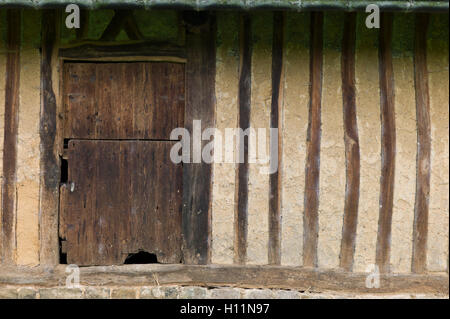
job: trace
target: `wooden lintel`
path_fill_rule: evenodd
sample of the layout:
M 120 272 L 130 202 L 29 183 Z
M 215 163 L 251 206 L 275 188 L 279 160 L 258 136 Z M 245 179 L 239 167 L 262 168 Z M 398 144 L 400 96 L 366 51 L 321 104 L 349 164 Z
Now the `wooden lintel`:
M 88 42 L 83 42 L 59 49 L 59 58 L 78 59 L 114 58 L 137 56 L 148 57 L 152 56 L 169 58 L 172 57 L 182 60 L 186 58 L 185 48 L 167 43 L 159 43 L 143 41 L 124 43 L 119 44 L 112 42 L 98 42 L 90 41 Z

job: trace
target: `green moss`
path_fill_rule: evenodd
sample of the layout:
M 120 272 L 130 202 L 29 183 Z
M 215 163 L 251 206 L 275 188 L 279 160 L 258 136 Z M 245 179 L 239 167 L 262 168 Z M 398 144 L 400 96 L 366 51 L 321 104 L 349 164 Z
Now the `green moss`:
M 428 45 L 429 49 L 442 52 L 448 52 L 449 46 L 449 14 L 433 14 L 430 18 L 430 22 L 428 34 Z
M 228 56 L 233 56 L 237 58 L 239 57 L 239 14 L 234 12 L 219 12 L 217 15 L 217 30 L 216 45 L 218 49 L 222 47 L 226 50 Z
M 324 48 L 339 51 L 341 51 L 344 23 L 345 14 L 340 12 L 326 12 L 324 16 L 324 34 L 323 36 Z
M 405 56 L 413 57 L 414 40 L 415 20 L 415 15 L 406 13 L 398 13 L 394 15 L 393 26 L 392 49 L 392 53 L 394 57 L 407 57 Z
M 147 10 L 135 10 L 133 13 L 139 29 L 146 39 L 156 41 L 170 41 L 175 42 L 178 34 L 178 27 L 177 12 L 173 11 Z M 89 25 L 87 38 L 90 40 L 95 40 L 99 39 L 110 22 L 114 14 L 114 10 L 89 10 Z M 61 43 L 69 43 L 76 40 L 76 29 L 67 29 L 65 26 L 66 13 L 62 15 L 61 37 Z M 129 39 L 125 32 L 122 29 L 115 41 L 127 41 Z
M 135 10 L 134 15 L 139 28 L 145 38 L 150 39 L 156 41 L 163 41 L 174 42 L 177 40 L 178 32 L 178 20 L 176 11 L 148 10 Z
M 110 22 L 114 14 L 114 10 L 90 10 L 89 13 L 89 22 L 88 39 L 99 39 Z
M 251 14 L 252 22 L 252 41 L 253 45 L 256 50 L 262 50 L 266 51 L 271 52 L 272 48 L 273 23 L 273 12 L 258 12 Z
M 28 48 L 40 48 L 41 44 L 41 11 L 37 10 L 31 10 L 23 10 L 22 25 L 23 26 L 22 30 L 22 39 L 23 47 Z
M 288 48 L 297 49 L 309 49 L 310 25 L 310 13 L 287 13 L 286 18 L 286 24 L 285 41 Z
M 0 40 L 2 44 L 1 46 L 3 46 L 6 40 L 6 10 L 2 9 L 1 11 L 0 9 Z

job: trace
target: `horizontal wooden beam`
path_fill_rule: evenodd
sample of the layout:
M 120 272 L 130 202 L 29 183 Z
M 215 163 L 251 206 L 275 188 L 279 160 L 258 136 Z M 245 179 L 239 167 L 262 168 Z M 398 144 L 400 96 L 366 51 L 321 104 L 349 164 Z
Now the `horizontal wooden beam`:
M 449 294 L 449 279 L 448 274 L 430 274 L 426 275 L 412 274 L 380 274 L 380 288 L 366 288 L 367 273 L 353 273 L 336 270 L 320 270 L 309 268 L 305 268 L 281 266 L 271 266 L 211 265 L 172 265 L 148 264 L 139 265 L 80 267 L 80 285 L 85 286 L 141 286 L 164 285 L 194 285 L 210 287 L 225 286 L 248 288 L 270 288 L 293 289 L 301 291 L 327 292 L 378 293 L 420 293 Z M 0 286 L 13 285 L 64 286 L 67 278 L 66 265 L 58 265 L 51 272 L 36 268 L 31 269 L 3 268 L 0 272 Z
M 106 42 L 88 41 L 86 42 L 82 42 L 66 47 L 61 47 L 59 50 L 59 57 L 71 59 L 89 59 L 115 57 L 122 57 L 139 56 L 146 57 L 150 56 L 161 57 L 174 57 L 182 60 L 186 58 L 184 47 L 177 46 L 169 43 L 159 43 L 144 41 L 122 43 L 118 44 L 113 42 Z

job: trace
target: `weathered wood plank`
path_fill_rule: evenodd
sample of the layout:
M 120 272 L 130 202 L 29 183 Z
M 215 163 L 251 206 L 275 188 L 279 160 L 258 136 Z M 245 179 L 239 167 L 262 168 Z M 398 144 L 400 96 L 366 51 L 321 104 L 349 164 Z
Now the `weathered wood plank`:
M 54 265 L 59 262 L 58 249 L 58 213 L 60 173 L 59 160 L 56 154 L 56 125 L 57 109 L 55 93 L 53 87 L 53 75 L 54 51 L 58 28 L 57 21 L 57 11 L 45 10 L 42 15 L 42 34 L 41 39 L 42 43 L 41 60 L 41 94 L 40 145 L 41 154 L 40 163 L 41 180 L 40 181 L 40 192 L 41 196 L 40 201 L 39 221 L 40 229 L 40 264 L 45 265 Z
M 121 79 L 120 65 L 113 63 L 108 63 L 100 65 L 96 69 L 97 77 L 95 83 L 90 84 L 95 87 L 95 99 L 97 99 L 97 110 L 93 109 L 87 110 L 96 113 L 91 116 L 95 116 L 95 136 L 100 139 L 119 138 L 120 117 L 116 116 L 116 112 L 120 112 L 121 108 L 121 98 L 117 95 L 122 92 L 113 92 L 113 84 L 117 82 L 120 83 Z M 77 118 L 78 113 L 76 111 L 72 113 L 73 121 L 84 121 L 84 118 Z M 66 137 L 74 138 L 79 137 L 73 134 Z M 85 77 L 84 81 L 86 82 L 91 79 Z M 136 101 L 132 101 L 133 105 Z
M 249 174 L 248 151 L 249 140 L 246 135 L 243 140 L 244 145 L 239 147 L 240 152 L 243 152 L 243 162 L 238 164 L 236 178 L 237 185 L 236 190 L 235 230 L 234 257 L 234 262 L 238 264 L 245 264 L 247 255 L 248 219 L 248 186 Z M 239 127 L 244 131 L 250 127 L 251 99 L 251 75 L 252 53 L 252 44 L 251 19 L 249 14 L 244 14 L 240 16 L 240 28 L 239 32 L 240 50 L 239 75 L 238 102 L 239 111 L 238 116 Z M 238 144 L 242 140 L 238 138 Z M 238 158 L 242 158 L 241 153 Z
M 428 222 L 429 208 L 430 178 L 431 169 L 430 165 L 431 161 L 431 135 L 430 106 L 428 82 L 427 57 L 427 33 L 429 21 L 429 14 L 417 14 L 415 25 L 414 62 L 415 95 L 416 101 L 417 135 L 417 155 L 416 174 L 417 178 L 416 183 L 416 191 L 413 238 L 412 272 L 418 273 L 422 273 L 426 271 L 427 257 Z
M 365 288 L 367 273 L 353 273 L 331 270 L 321 270 L 298 267 L 266 266 L 208 265 L 204 266 L 190 265 L 153 265 L 132 265 L 97 267 L 80 267 L 80 284 L 84 286 L 144 286 L 165 285 L 178 285 L 187 286 L 198 285 L 208 287 L 224 286 L 250 288 L 272 288 L 293 289 L 303 291 L 328 292 L 368 293 L 373 295 L 385 293 L 418 293 L 443 294 L 448 295 L 449 289 L 449 278 L 447 274 L 429 274 L 425 275 L 413 274 L 380 274 L 380 288 Z M 65 264 L 55 268 L 53 273 L 45 272 L 40 269 L 21 270 L 13 269 L 4 269 L 0 274 L 0 285 L 34 285 L 52 287 L 65 285 L 67 276 Z
M 170 150 L 175 142 L 141 141 L 110 141 L 70 140 L 69 145 L 69 173 L 70 179 L 66 212 L 67 262 L 79 265 L 105 265 L 122 264 L 128 255 L 142 250 L 156 255 L 160 263 L 178 263 L 181 259 L 181 212 L 182 170 L 181 165 L 173 164 L 170 158 Z
M 376 264 L 378 265 L 380 272 L 389 272 L 390 256 L 390 246 L 392 219 L 395 175 L 395 158 L 396 146 L 395 115 L 394 78 L 392 60 L 391 44 L 392 40 L 392 28 L 393 16 L 389 13 L 382 13 L 381 18 L 381 26 L 379 36 L 379 67 L 381 122 L 381 152 L 382 162 L 380 184 L 380 204 L 376 252 Z
M 199 12 L 190 12 L 183 15 L 186 22 L 192 21 L 192 25 L 188 23 L 186 30 L 186 48 L 187 52 L 186 75 L 186 102 L 184 123 L 191 136 L 193 132 L 193 120 L 200 120 L 203 128 L 214 127 L 215 107 L 215 59 L 216 55 L 215 48 L 216 26 L 215 15 Z M 183 238 L 183 254 L 184 262 L 188 264 L 205 264 L 210 262 L 211 228 L 212 164 L 202 162 L 200 163 L 184 163 L 183 168 L 183 224 L 182 228 Z M 206 146 L 206 140 L 201 144 Z
M 272 95 L 270 121 L 270 127 L 278 129 L 278 148 L 277 163 L 278 167 L 277 171 L 270 175 L 269 180 L 270 187 L 269 192 L 269 232 L 268 255 L 268 260 L 269 264 L 279 265 L 281 261 L 281 173 L 279 170 L 282 166 L 282 140 L 281 142 L 283 96 L 284 78 L 283 80 L 284 58 L 284 30 L 285 18 L 284 13 L 279 12 L 275 12 L 273 16 L 273 31 L 272 54 Z M 271 161 L 276 159 L 271 158 Z
M 99 42 L 83 42 L 59 49 L 59 56 L 68 59 L 84 59 L 107 58 L 114 58 L 134 57 L 138 56 L 145 57 L 159 57 L 168 59 L 173 58 L 183 61 L 186 57 L 185 49 L 182 47 L 168 43 L 159 43 L 144 41 L 134 41 L 124 44 L 119 44 L 112 42 L 105 43 Z
M 311 23 L 310 30 L 311 34 L 310 55 L 310 93 L 309 116 L 307 143 L 307 156 L 305 172 L 304 223 L 303 265 L 307 267 L 317 267 L 317 260 L 318 228 L 319 184 L 320 162 L 321 115 L 322 74 L 323 56 L 323 13 L 316 12 L 311 14 Z
M 4 264 L 11 264 L 15 262 L 16 237 L 15 231 L 16 215 L 16 179 L 17 163 L 16 165 L 19 113 L 19 96 L 20 74 L 20 54 L 21 32 L 21 10 L 8 10 L 6 14 L 7 33 L 6 36 L 6 73 L 4 127 L 3 166 L 2 193 L 2 210 L 1 259 Z
M 183 126 L 184 108 L 185 97 L 184 64 L 178 63 L 154 63 L 150 62 L 120 63 L 73 63 L 65 62 L 64 67 L 64 94 L 65 138 L 127 139 L 148 139 L 169 140 L 172 129 Z
M 358 131 L 356 111 L 355 64 L 356 19 L 356 13 L 350 13 L 345 16 L 341 63 L 343 106 L 344 128 L 344 137 L 346 156 L 346 185 L 344 215 L 342 234 L 340 257 L 340 267 L 348 271 L 352 270 L 355 247 L 357 223 L 358 212 L 360 177 L 360 155 Z
M 63 72 L 63 87 L 64 133 L 64 137 L 91 138 L 95 138 L 96 121 L 97 105 L 95 90 L 97 81 L 96 64 L 69 63 L 64 65 Z

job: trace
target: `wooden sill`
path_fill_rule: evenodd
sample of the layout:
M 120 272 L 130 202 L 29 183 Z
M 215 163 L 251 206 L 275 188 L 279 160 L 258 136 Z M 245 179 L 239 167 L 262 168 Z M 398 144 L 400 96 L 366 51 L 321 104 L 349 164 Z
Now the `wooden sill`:
M 102 266 L 80 267 L 80 285 L 85 286 L 121 286 L 192 285 L 210 287 L 270 288 L 291 289 L 302 291 L 324 292 L 328 291 L 362 293 L 428 293 L 449 294 L 449 278 L 448 273 L 406 274 L 381 274 L 380 279 L 380 288 L 366 288 L 367 273 L 351 273 L 338 270 L 319 270 L 310 268 L 266 265 L 259 266 L 253 265 L 246 266 L 238 265 L 199 265 L 163 264 L 146 264 L 140 265 Z M 33 268 L 17 267 L 0 267 L 0 285 L 27 285 L 50 286 L 64 286 L 67 276 L 66 265 L 58 265 L 52 268 L 37 267 Z

